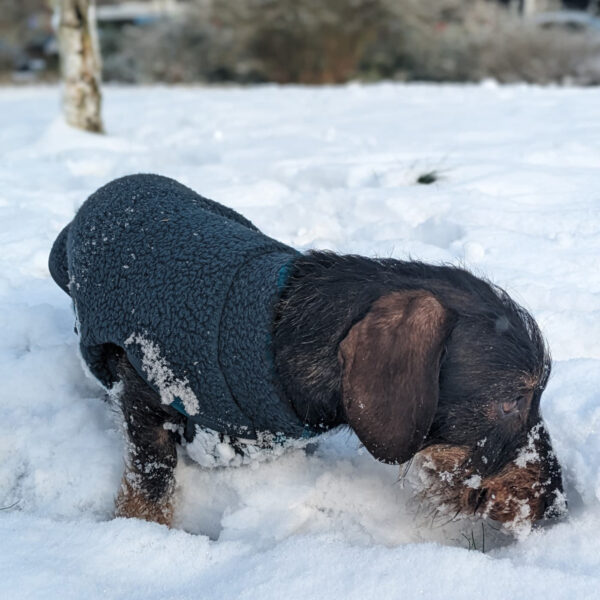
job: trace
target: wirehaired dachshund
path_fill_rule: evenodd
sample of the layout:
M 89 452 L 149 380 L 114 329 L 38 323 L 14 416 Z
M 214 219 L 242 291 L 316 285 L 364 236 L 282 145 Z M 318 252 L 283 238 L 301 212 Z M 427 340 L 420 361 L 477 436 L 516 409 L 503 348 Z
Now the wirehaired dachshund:
M 417 457 L 429 500 L 450 514 L 482 516 L 510 526 L 562 515 L 565 508 L 561 471 L 540 413 L 541 396 L 550 375 L 550 355 L 535 320 L 500 288 L 458 267 L 312 251 L 302 254 L 262 234 L 247 219 L 169 179 L 153 175 L 136 175 L 113 181 L 90 197 L 55 242 L 50 259 L 51 275 L 73 300 L 82 355 L 94 375 L 113 392 L 121 408 L 128 440 L 127 467 L 116 503 L 116 514 L 172 524 L 177 443 L 193 444 L 197 436 L 212 435 L 225 464 L 243 464 L 249 448 L 268 449 L 339 427 L 349 427 L 376 460 L 399 465 Z

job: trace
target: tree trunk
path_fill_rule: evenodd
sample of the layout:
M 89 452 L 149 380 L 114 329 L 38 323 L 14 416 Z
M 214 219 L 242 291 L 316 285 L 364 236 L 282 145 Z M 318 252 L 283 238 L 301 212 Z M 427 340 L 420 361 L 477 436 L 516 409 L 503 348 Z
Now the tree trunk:
M 59 42 L 62 73 L 64 84 L 63 107 L 66 120 L 72 126 L 92 132 L 103 132 L 101 114 L 101 93 L 100 89 L 101 73 L 101 64 L 97 41 L 94 0 L 59 0 L 58 4 L 60 13 L 59 28 Z
M 562 9 L 562 4 L 561 0 L 519 0 L 519 12 L 524 16 L 530 16 L 536 13 L 546 11 L 556 11 Z

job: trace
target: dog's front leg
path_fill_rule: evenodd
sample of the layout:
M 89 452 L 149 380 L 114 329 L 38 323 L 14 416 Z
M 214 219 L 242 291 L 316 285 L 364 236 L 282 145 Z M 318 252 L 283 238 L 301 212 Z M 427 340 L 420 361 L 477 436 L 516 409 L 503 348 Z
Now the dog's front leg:
M 119 362 L 119 375 L 124 387 L 119 398 L 127 435 L 127 448 L 126 467 L 120 491 L 116 500 L 116 516 L 144 519 L 171 526 L 173 514 L 173 494 L 175 486 L 174 472 L 177 462 L 177 454 L 176 450 L 177 434 L 171 429 L 165 428 L 165 424 L 172 423 L 173 419 L 160 405 L 160 398 L 138 375 L 124 356 Z

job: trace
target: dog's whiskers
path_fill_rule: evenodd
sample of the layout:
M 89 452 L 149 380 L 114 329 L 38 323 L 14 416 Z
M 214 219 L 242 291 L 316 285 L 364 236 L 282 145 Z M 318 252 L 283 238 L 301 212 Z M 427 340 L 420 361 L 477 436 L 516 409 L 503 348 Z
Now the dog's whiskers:
M 482 489 L 483 490 L 480 490 L 476 501 L 474 506 L 473 513 L 474 514 L 476 514 L 478 510 L 483 503 L 486 497 L 486 490 Z
M 410 458 L 410 460 L 405 463 L 403 472 L 401 474 L 401 478 L 404 479 L 408 474 L 413 464 L 414 458 L 414 456 Z
M 438 528 L 441 528 L 455 521 L 461 511 L 458 509 L 454 515 L 451 518 L 440 525 L 439 524 Z

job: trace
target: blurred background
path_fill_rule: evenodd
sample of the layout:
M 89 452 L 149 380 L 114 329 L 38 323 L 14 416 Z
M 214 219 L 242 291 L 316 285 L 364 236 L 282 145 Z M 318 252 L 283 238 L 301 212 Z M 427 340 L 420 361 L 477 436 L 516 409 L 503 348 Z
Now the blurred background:
M 491 77 L 501 82 L 566 83 L 593 85 L 600 83 L 600 0 L 299 0 L 153 0 L 139 1 L 97 0 L 95 10 L 104 81 L 128 83 L 254 83 L 261 82 L 327 84 L 359 80 L 479 81 Z M 0 0 L 0 83 L 51 82 L 59 78 L 56 5 L 52 0 Z

